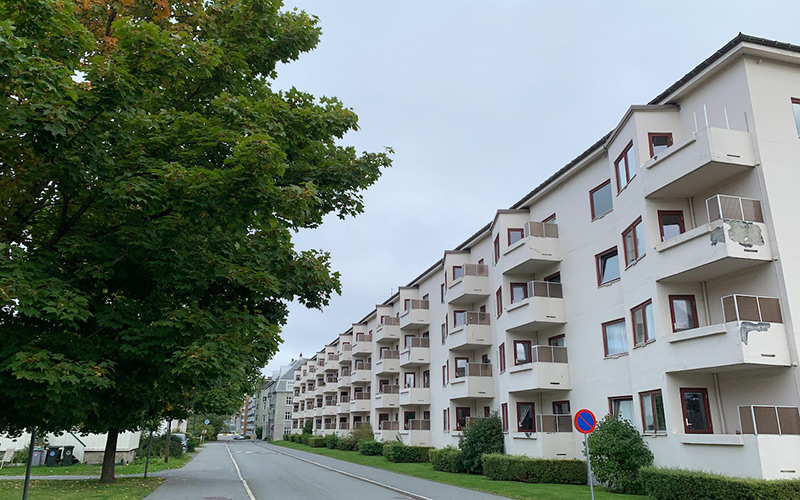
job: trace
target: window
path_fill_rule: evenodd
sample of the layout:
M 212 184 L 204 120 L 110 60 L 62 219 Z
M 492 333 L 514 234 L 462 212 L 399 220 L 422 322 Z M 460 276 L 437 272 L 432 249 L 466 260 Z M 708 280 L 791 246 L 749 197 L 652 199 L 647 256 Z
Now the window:
M 411 427 L 410 426 L 409 421 L 415 419 L 415 412 L 413 411 L 405 411 L 404 414 L 404 429 L 407 430 Z
M 412 346 L 413 340 L 417 337 L 414 335 L 405 335 L 404 338 L 404 348 L 409 350 Z
M 613 210 L 613 203 L 610 179 L 590 191 L 590 202 L 592 221 Z
M 489 364 L 490 362 L 488 355 L 489 354 L 482 354 L 481 359 L 481 363 L 484 364 Z
M 293 401 L 293 400 L 292 396 L 287 396 L 285 401 L 286 403 L 286 405 L 291 405 Z
M 648 133 L 648 139 L 650 151 L 650 158 L 654 157 L 658 155 L 673 144 L 672 133 Z
M 524 238 L 524 228 L 508 228 L 508 246 L 510 246 Z
M 553 409 L 553 414 L 558 415 L 566 415 L 570 414 L 570 401 L 555 401 L 552 403 Z
M 449 431 L 450 429 L 449 416 L 449 408 L 447 408 L 443 410 L 443 430 L 445 431 Z
M 511 297 L 511 303 L 513 304 L 528 298 L 528 290 L 527 283 L 510 283 Z
M 792 98 L 791 100 L 794 117 L 798 136 L 800 136 L 800 99 Z
M 692 329 L 698 327 L 698 321 L 695 297 L 691 296 L 670 295 L 669 298 L 673 331 L 676 332 Z
M 661 433 L 666 432 L 665 418 L 662 394 L 660 390 L 645 392 L 640 393 L 640 400 L 642 412 L 643 426 L 643 433 Z
M 445 287 L 444 283 L 440 284 L 440 303 L 444 303 Z
M 684 219 L 682 211 L 664 211 L 658 210 L 658 216 L 660 231 L 661 241 L 665 241 L 669 239 L 685 232 Z
M 444 346 L 446 340 L 447 334 L 446 323 L 443 323 L 441 326 L 441 342 Z
M 505 371 L 506 367 L 505 347 L 505 343 L 501 343 L 498 349 L 499 369 L 501 373 Z
M 561 279 L 560 272 L 557 272 L 544 278 L 544 281 L 550 283 L 561 283 Z
M 452 269 L 452 277 L 453 281 L 455 281 L 459 279 L 463 276 L 464 270 L 463 271 L 463 266 L 453 266 Z
M 530 402 L 518 402 L 517 404 L 518 432 L 535 432 L 534 403 Z
M 508 432 L 508 407 L 507 403 L 502 403 L 501 406 L 501 413 L 502 431 L 504 432 Z
M 556 224 L 557 220 L 556 213 L 553 213 L 542 221 L 543 223 L 548 224 Z
M 618 192 L 622 191 L 636 174 L 636 166 L 633 153 L 633 142 L 631 141 L 625 148 L 615 162 L 615 171 L 617 180 Z
M 484 410 L 483 414 L 484 418 L 486 418 L 490 417 L 491 412 L 491 408 L 488 406 L 484 406 Z
M 290 411 L 286 411 L 284 416 L 284 420 L 290 421 L 291 419 L 292 421 L 292 412 Z
M 644 241 L 643 226 L 641 216 L 622 233 L 626 267 L 634 263 L 644 256 L 646 252 Z
M 444 365 L 442 367 L 442 385 L 445 386 L 446 386 L 447 382 L 447 367 L 448 366 Z
M 625 328 L 625 323 L 624 319 L 620 319 L 602 324 L 603 332 L 603 338 L 606 357 L 627 353 L 627 342 Z
M 404 299 L 404 311 L 408 311 L 410 309 L 411 305 L 411 299 Z
M 430 372 L 431 371 L 427 370 L 423 372 L 423 383 L 422 387 L 425 388 L 429 388 L 430 386 Z
M 497 235 L 493 243 L 493 256 L 494 264 L 496 264 L 499 260 L 500 254 L 499 235 Z
M 455 357 L 455 377 L 458 378 L 465 377 L 467 374 L 467 366 L 469 362 L 469 358 L 463 357 Z
M 649 300 L 631 309 L 631 313 L 634 333 L 634 346 L 642 345 L 651 340 L 655 339 L 652 301 Z
M 713 433 L 710 412 L 708 393 L 707 389 L 703 388 L 680 388 L 685 431 L 687 434 L 692 433 Z
M 387 346 L 382 346 L 381 348 L 380 346 L 379 357 L 380 359 L 384 359 L 387 354 L 390 350 L 391 349 Z
M 406 372 L 405 375 L 404 384 L 404 388 L 414 388 L 415 386 L 415 380 L 416 374 L 412 372 Z
M 458 327 L 462 325 L 466 324 L 467 311 L 460 310 L 456 310 L 455 312 L 454 310 L 454 327 Z
M 502 287 L 501 287 L 497 289 L 496 294 L 496 301 L 497 317 L 499 318 L 502 314 Z
M 598 285 L 609 283 L 620 278 L 620 272 L 617 248 L 615 247 L 600 254 L 596 255 L 596 265 L 597 269 Z
M 632 423 L 634 422 L 634 413 L 633 400 L 632 396 L 623 396 L 619 397 L 609 397 L 609 410 L 611 415 L 618 420 L 626 420 Z
M 564 347 L 566 346 L 565 339 L 565 334 L 561 334 L 548 338 L 548 345 L 558 347 Z
M 466 426 L 467 419 L 470 417 L 470 407 L 456 407 L 456 430 L 460 430 Z
M 515 364 L 520 365 L 524 364 L 531 363 L 531 341 L 514 341 L 514 348 Z

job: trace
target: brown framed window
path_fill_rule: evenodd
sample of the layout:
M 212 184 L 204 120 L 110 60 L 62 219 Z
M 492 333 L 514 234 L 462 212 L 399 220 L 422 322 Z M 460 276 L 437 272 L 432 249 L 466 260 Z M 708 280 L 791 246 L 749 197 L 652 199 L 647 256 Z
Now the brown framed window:
M 502 287 L 501 287 L 497 289 L 496 294 L 496 312 L 498 319 L 502 314 L 503 310 L 502 295 Z
M 598 285 L 601 285 L 612 282 L 620 278 L 620 270 L 617 247 L 614 247 L 595 256 Z
M 470 417 L 470 407 L 456 407 L 456 430 L 460 430 L 466 426 L 467 419 Z
M 504 343 L 503 343 L 499 346 L 498 350 L 499 370 L 502 374 L 506 369 L 505 345 Z
M 527 283 L 510 283 L 510 290 L 511 294 L 510 296 L 512 305 L 513 304 L 528 298 L 528 288 Z
M 556 224 L 557 220 L 556 213 L 554 213 L 542 220 L 543 223 L 548 224 Z
M 643 427 L 643 433 L 662 433 L 666 432 L 665 415 L 662 395 L 661 390 L 656 390 L 639 393 L 642 413 Z
M 517 419 L 518 423 L 517 430 L 519 432 L 535 432 L 535 420 L 534 416 L 535 405 L 531 402 L 517 402 Z
M 416 336 L 412 334 L 413 335 L 405 335 L 404 338 L 404 348 L 407 349 L 411 348 L 412 343 Z
M 508 246 L 510 246 L 524 238 L 524 228 L 510 228 L 506 231 L 508 231 Z
M 563 401 L 554 401 L 552 404 L 553 410 L 553 414 L 558 415 L 567 415 L 571 413 L 570 408 L 570 402 L 567 400 Z
M 669 239 L 685 232 L 683 211 L 677 210 L 658 210 L 659 229 L 660 228 L 661 241 L 665 241 Z
M 520 365 L 524 364 L 531 363 L 531 341 L 523 340 L 525 341 L 514 341 L 514 351 L 515 365 Z
M 454 316 L 454 328 L 458 327 L 467 323 L 466 322 L 467 311 L 463 310 L 457 310 L 453 312 Z
M 429 388 L 430 386 L 430 370 L 425 370 L 422 375 L 422 381 L 423 385 L 421 386 L 424 388 Z
M 444 303 L 445 287 L 444 283 L 440 284 L 440 303 Z
M 442 386 L 446 386 L 447 384 L 447 367 L 448 366 L 444 365 L 442 367 Z
M 446 323 L 443 323 L 441 326 L 441 343 L 444 345 L 446 341 L 447 333 Z
M 501 414 L 502 432 L 508 432 L 509 427 L 508 423 L 508 407 L 507 403 L 502 403 L 501 406 Z
M 593 189 L 589 192 L 590 198 L 590 206 L 592 221 L 613 210 L 613 198 L 610 178 L 609 179 Z
M 791 100 L 793 113 L 795 121 L 797 133 L 800 138 L 800 99 L 792 98 Z
M 415 419 L 415 411 L 404 411 L 404 430 L 408 430 L 410 427 L 409 421 Z
M 634 415 L 633 396 L 617 396 L 608 398 L 609 404 L 609 413 L 615 418 L 619 420 L 627 420 L 633 424 L 634 420 Z
M 645 255 L 646 251 L 644 241 L 643 226 L 641 217 L 638 217 L 622 234 L 626 267 L 637 261 Z
M 500 255 L 500 250 L 499 235 L 497 235 L 493 243 L 493 256 L 494 264 L 495 264 L 499 261 Z
M 405 372 L 404 377 L 404 388 L 414 388 L 416 383 L 416 373 L 412 372 Z
M 381 348 L 380 346 L 379 357 L 380 359 L 384 359 L 385 355 L 390 351 L 390 347 L 386 346 L 382 346 Z
M 656 156 L 669 147 L 673 145 L 672 133 L 648 133 L 648 139 L 650 156 L 651 158 Z
M 550 283 L 561 283 L 561 279 L 560 272 L 556 272 L 544 278 L 543 281 Z
M 631 309 L 631 317 L 633 326 L 634 342 L 635 346 L 643 345 L 651 340 L 655 339 L 654 329 L 653 308 L 651 299 Z
M 633 142 L 631 140 L 623 150 L 615 162 L 615 173 L 617 182 L 618 192 L 622 191 L 636 174 L 636 170 L 637 168 L 634 156 Z
M 469 362 L 469 358 L 465 357 L 455 357 L 455 378 L 461 378 L 467 376 L 467 369 Z
M 560 334 L 548 338 L 548 345 L 558 347 L 565 347 L 566 345 L 565 338 L 565 334 Z
M 606 357 L 623 354 L 627 353 L 627 340 L 625 328 L 625 319 L 620 319 L 602 324 L 604 348 Z
M 464 270 L 463 271 L 463 266 L 453 266 L 452 269 L 452 277 L 453 281 L 455 281 L 459 279 L 463 276 Z
M 443 408 L 443 429 L 444 431 L 448 431 L 450 430 L 449 417 L 449 408 L 445 408 L 444 410 Z
M 669 295 L 670 308 L 673 332 L 677 332 L 696 328 L 699 327 L 695 296 L 691 295 Z
M 410 309 L 411 305 L 411 299 L 404 299 L 404 311 L 406 311 Z
M 708 392 L 706 388 L 680 388 L 685 433 L 689 434 L 713 434 Z

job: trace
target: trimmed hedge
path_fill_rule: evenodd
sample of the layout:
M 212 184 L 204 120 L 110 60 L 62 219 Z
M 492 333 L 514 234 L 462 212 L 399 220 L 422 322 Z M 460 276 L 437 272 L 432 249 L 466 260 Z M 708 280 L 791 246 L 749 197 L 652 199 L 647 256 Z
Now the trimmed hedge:
M 358 442 L 358 450 L 362 455 L 373 456 L 379 456 L 383 454 L 384 444 L 385 443 L 372 440 L 363 439 Z
M 730 499 L 745 500 L 795 500 L 800 498 L 800 480 L 771 480 L 735 478 L 702 472 L 677 469 L 647 467 L 640 469 L 639 476 L 649 496 L 655 500 L 726 500 Z
M 353 439 L 349 437 L 345 437 L 339 441 L 338 445 L 338 449 L 345 451 L 358 451 L 358 442 Z
M 483 459 L 483 469 L 484 475 L 493 480 L 505 480 L 534 483 L 573 484 L 577 485 L 586 484 L 588 480 L 586 462 L 579 460 L 536 459 L 524 456 L 495 454 L 484 454 Z
M 330 449 L 337 449 L 340 441 L 340 438 L 335 434 L 330 434 L 324 437 L 325 446 Z
M 429 450 L 429 459 L 432 464 L 434 470 L 447 472 L 458 473 L 466 472 L 466 470 L 461 459 L 461 451 L 455 447 L 449 446 L 442 449 L 433 449 Z
M 320 436 L 314 436 L 309 438 L 308 439 L 308 445 L 312 447 L 321 448 L 326 446 L 325 439 L 324 437 Z
M 418 446 L 408 446 L 400 442 L 396 441 L 394 442 L 386 443 L 383 448 L 383 454 L 386 459 L 391 462 L 406 463 L 428 462 L 429 458 L 429 452 L 431 448 Z

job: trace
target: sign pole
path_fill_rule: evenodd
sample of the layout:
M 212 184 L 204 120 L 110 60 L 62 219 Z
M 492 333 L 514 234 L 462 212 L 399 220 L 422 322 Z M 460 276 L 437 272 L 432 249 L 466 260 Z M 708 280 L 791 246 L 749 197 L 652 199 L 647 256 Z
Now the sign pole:
M 588 443 L 587 434 L 584 434 L 585 453 L 587 460 L 588 477 L 588 481 L 590 488 L 591 500 L 595 500 L 593 488 L 593 478 L 591 465 L 589 451 Z
M 587 461 L 587 478 L 590 488 L 591 500 L 595 499 L 593 488 L 593 478 L 589 453 L 588 440 L 588 434 L 593 432 L 597 424 L 597 420 L 594 414 L 589 409 L 581 409 L 575 414 L 573 422 L 576 430 L 584 435 L 585 454 Z

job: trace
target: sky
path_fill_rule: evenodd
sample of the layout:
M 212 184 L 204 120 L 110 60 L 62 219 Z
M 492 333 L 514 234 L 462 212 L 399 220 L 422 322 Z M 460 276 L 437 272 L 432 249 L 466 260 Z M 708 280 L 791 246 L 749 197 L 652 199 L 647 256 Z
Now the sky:
M 280 350 L 263 372 L 267 374 L 301 355 L 310 357 L 410 281 L 492 219 L 496 210 L 509 207 L 615 127 L 629 106 L 648 102 L 741 32 L 800 45 L 800 2 L 698 1 L 647 2 L 643 1 L 427 1 L 285 0 L 285 9 L 298 8 L 318 17 L 323 34 L 318 48 L 279 68 L 274 89 L 298 88 L 318 96 L 336 96 L 359 115 L 359 131 L 347 134 L 342 142 L 361 151 L 381 151 L 387 146 L 394 149 L 393 164 L 364 195 L 365 213 L 345 220 L 329 216 L 321 227 L 296 233 L 294 240 L 298 250 L 314 248 L 330 252 L 332 268 L 341 273 L 342 293 L 320 312 L 292 303 Z

